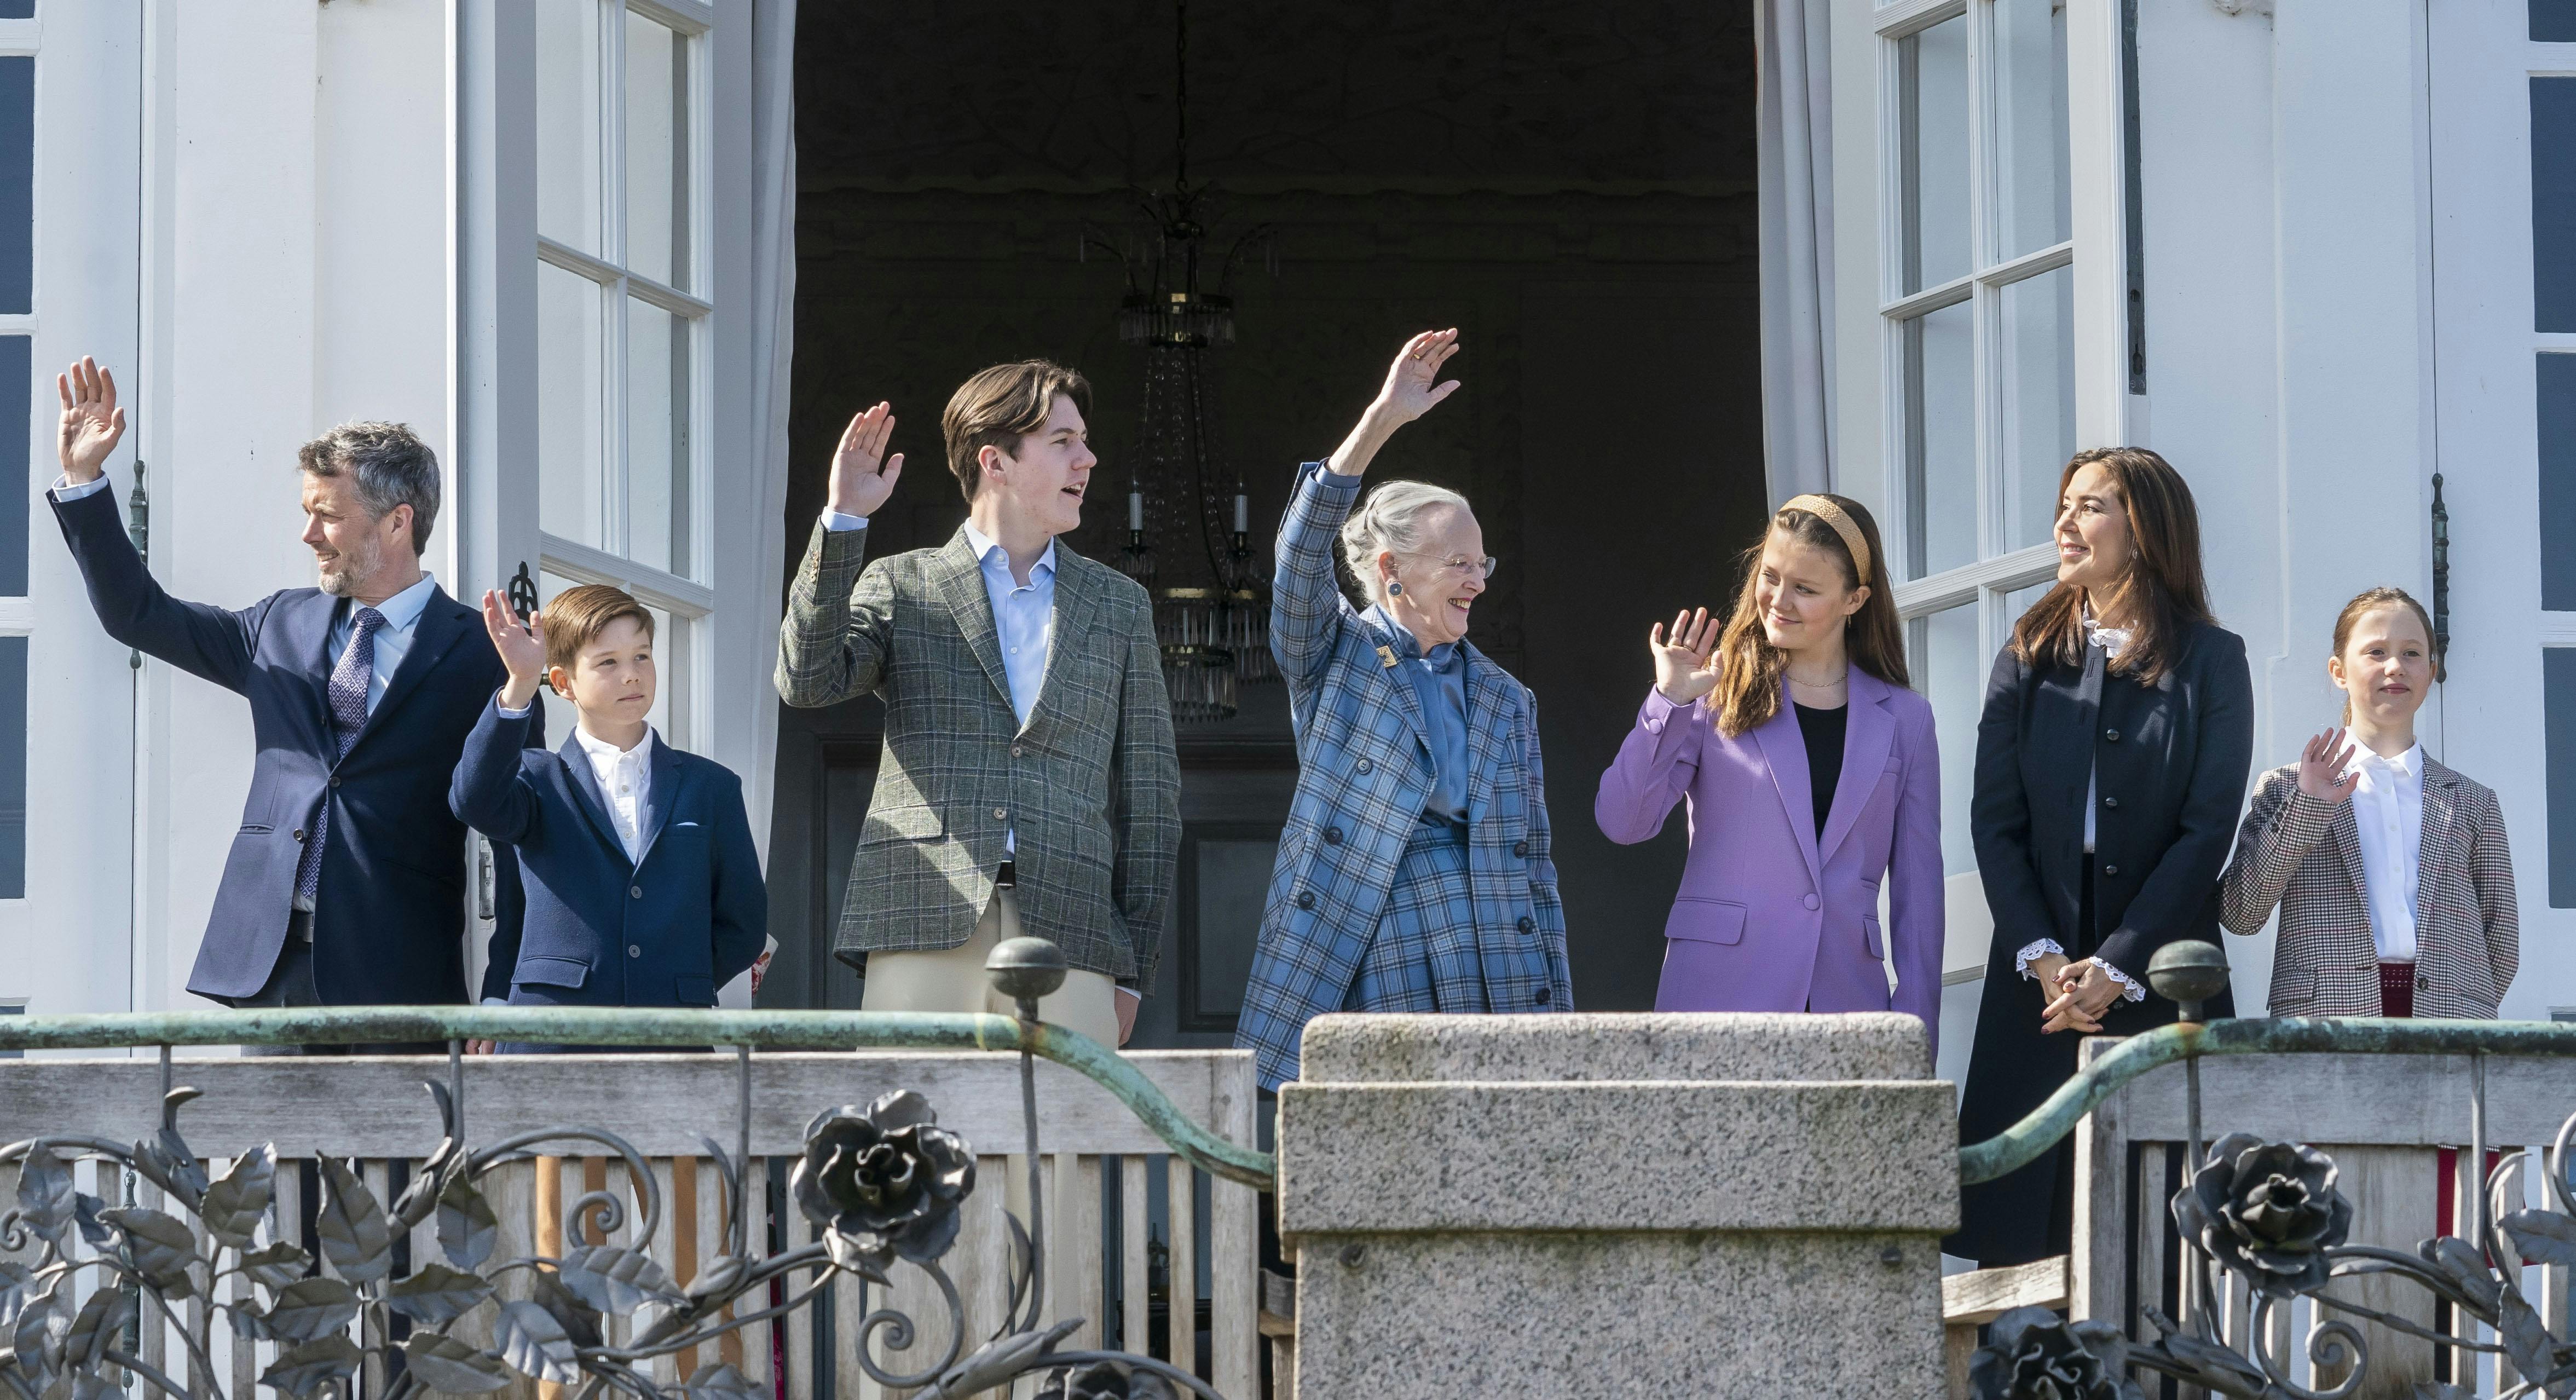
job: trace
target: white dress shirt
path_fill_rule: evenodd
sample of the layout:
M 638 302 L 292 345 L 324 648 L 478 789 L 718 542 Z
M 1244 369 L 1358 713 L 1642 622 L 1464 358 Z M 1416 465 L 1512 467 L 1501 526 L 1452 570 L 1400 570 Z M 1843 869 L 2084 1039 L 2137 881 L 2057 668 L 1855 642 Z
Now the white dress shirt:
M 640 862 L 644 841 L 639 816 L 649 803 L 652 749 L 659 739 L 648 724 L 643 736 L 632 748 L 622 750 L 577 726 L 575 733 L 576 741 L 585 754 L 607 802 L 612 823 L 631 862 Z
M 2351 768 L 2358 780 L 2351 798 L 2374 945 L 2380 961 L 2404 962 L 2416 959 L 2416 914 L 2424 806 L 2422 750 L 2419 743 L 2395 758 L 2386 758 L 2366 748 L 2359 748 Z

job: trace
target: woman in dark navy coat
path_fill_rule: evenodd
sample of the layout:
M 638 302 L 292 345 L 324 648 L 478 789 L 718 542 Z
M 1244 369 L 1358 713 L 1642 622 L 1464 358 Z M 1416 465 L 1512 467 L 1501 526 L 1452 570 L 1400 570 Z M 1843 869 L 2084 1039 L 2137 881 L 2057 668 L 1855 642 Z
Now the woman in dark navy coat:
M 2196 510 L 2183 478 L 2155 452 L 2123 447 L 2079 452 L 2061 475 L 2058 585 L 2022 617 L 1994 666 L 1980 722 L 1970 825 L 1994 928 L 1961 1116 L 1962 1142 L 1984 1141 L 2019 1121 L 2073 1075 L 2085 1035 L 2129 1035 L 2174 1021 L 2178 1008 L 2146 987 L 2146 965 L 2161 946 L 2189 938 L 2219 944 L 2220 883 L 2249 774 L 2252 745 L 2252 691 L 2243 640 L 2218 626 L 2206 601 Z M 1994 1268 L 2066 1252 L 2072 1235 L 2072 1141 L 2007 1176 L 1962 1191 L 1963 1227 L 1943 1249 Z M 2207 1005 L 2213 1018 L 2234 1014 L 2228 992 Z

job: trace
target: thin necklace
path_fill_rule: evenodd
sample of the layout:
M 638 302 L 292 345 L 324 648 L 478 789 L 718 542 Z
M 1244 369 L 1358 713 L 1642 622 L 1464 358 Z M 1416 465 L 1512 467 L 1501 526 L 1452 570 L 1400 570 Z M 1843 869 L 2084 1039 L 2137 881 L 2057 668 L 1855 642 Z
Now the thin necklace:
M 1820 683 L 1802 681 L 1792 673 L 1787 673 L 1791 685 L 1811 690 L 1831 690 L 1841 687 L 1848 679 L 1848 665 L 1841 674 L 1831 681 Z

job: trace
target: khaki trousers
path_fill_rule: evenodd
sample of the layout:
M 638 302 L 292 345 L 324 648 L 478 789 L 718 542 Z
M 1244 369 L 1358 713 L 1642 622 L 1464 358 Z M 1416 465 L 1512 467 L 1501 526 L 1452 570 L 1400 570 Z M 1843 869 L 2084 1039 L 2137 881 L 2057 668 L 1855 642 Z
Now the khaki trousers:
M 1000 885 L 966 942 L 951 949 L 927 951 L 873 951 L 868 953 L 861 1009 L 871 1011 L 959 1012 L 1016 1016 L 1016 1005 L 994 988 L 983 966 L 995 945 L 1024 933 L 1013 887 Z M 1101 973 L 1069 968 L 1062 988 L 1039 1002 L 1040 1020 L 1069 1028 L 1114 1051 L 1119 1043 L 1114 979 Z

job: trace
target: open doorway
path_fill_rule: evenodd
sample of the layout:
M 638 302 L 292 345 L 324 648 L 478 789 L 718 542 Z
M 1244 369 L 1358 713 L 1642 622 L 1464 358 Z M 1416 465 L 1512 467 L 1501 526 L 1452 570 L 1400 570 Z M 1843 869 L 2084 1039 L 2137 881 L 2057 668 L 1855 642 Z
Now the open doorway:
M 1650 620 L 1686 605 L 1725 605 L 1738 551 L 1764 518 L 1755 252 L 1752 29 L 1746 7 L 1622 0 L 1512 5 L 1507 14 L 1352 0 L 1249 0 L 1190 11 L 1187 52 L 1190 177 L 1219 191 L 1214 243 L 1257 223 L 1276 227 L 1275 274 L 1258 265 L 1236 273 L 1237 343 L 1209 353 L 1215 441 L 1248 488 L 1253 546 L 1267 555 L 1296 463 L 1331 452 L 1406 334 L 1425 327 L 1461 327 L 1460 393 L 1389 448 L 1371 478 L 1424 477 L 1465 493 L 1501 563 L 1470 638 L 1537 693 L 1578 1004 L 1599 1011 L 1650 1006 L 1683 848 L 1679 821 L 1647 846 L 1614 848 L 1594 828 L 1591 797 L 1651 678 L 1641 643 Z M 1124 273 L 1114 259 L 1077 257 L 1083 231 L 1140 228 L 1135 191 L 1169 185 L 1175 153 L 1175 0 L 1078 0 L 1037 8 L 984 1 L 923 8 L 871 3 L 806 8 L 798 37 L 799 246 L 787 539 L 798 554 L 820 507 L 830 446 L 855 408 L 889 399 L 912 471 L 870 530 L 873 556 L 945 543 L 965 509 L 941 463 L 937 418 L 953 387 L 985 364 L 1039 355 L 1074 364 L 1093 380 L 1099 502 L 1065 546 L 1107 560 L 1125 540 L 1120 511 L 1141 409 L 1145 355 L 1116 336 Z M 1181 733 L 1187 854 L 1159 985 L 1140 1019 L 1137 1045 L 1225 1044 L 1296 762 L 1277 684 L 1247 687 L 1236 721 Z M 782 718 L 772 845 L 773 926 L 782 945 L 762 1000 L 781 1006 L 857 1006 L 859 981 L 829 955 L 849 860 L 874 778 L 881 708 L 869 700 Z

